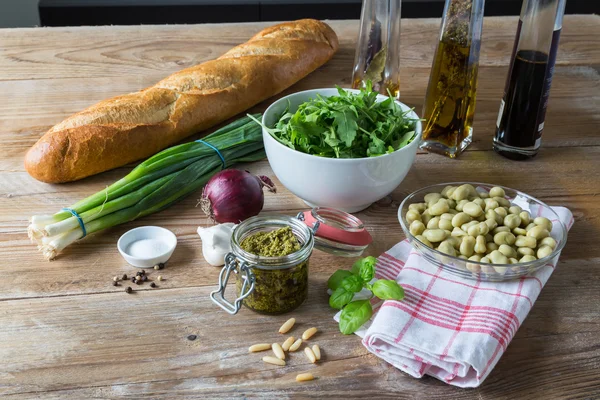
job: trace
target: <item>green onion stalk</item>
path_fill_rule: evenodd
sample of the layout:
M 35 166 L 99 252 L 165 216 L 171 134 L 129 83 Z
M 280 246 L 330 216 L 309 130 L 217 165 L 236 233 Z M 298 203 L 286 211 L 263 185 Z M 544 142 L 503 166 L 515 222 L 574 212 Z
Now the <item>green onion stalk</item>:
M 223 168 L 229 167 L 236 163 L 251 162 L 265 158 L 261 127 L 255 124 L 250 117 L 246 116 L 206 136 L 203 140 L 219 150 L 225 161 L 225 166 L 215 150 L 202 142 L 191 142 L 169 148 L 151 157 L 137 166 L 127 175 L 105 189 L 70 206 L 52 215 L 36 215 L 30 218 L 28 229 L 28 237 L 34 242 L 47 260 L 51 260 L 67 246 L 82 238 L 84 234 L 79 221 L 70 210 L 74 211 L 81 219 L 88 235 L 162 210 L 187 196 L 206 184 L 211 177 Z M 260 113 L 252 116 L 258 118 Z

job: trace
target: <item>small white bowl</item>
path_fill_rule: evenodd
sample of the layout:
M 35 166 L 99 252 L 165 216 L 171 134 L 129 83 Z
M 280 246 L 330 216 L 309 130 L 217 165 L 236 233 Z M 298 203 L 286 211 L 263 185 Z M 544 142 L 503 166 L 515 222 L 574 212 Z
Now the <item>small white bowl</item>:
M 312 207 L 318 206 L 334 208 L 350 213 L 362 210 L 391 193 L 403 180 L 413 164 L 421 138 L 421 122 L 417 121 L 415 126 L 416 136 L 413 141 L 406 146 L 392 153 L 374 157 L 346 159 L 326 158 L 300 152 L 283 145 L 263 128 L 263 140 L 268 160 L 276 176 L 285 187 Z M 263 114 L 262 123 L 271 128 L 289 105 L 290 112 L 295 112 L 300 104 L 315 98 L 317 94 L 326 97 L 338 95 L 337 89 L 315 89 L 292 94 L 275 101 Z M 410 110 L 408 106 L 396 101 L 403 111 Z M 411 118 L 418 119 L 417 114 L 412 111 L 407 115 Z M 378 94 L 377 101 L 384 101 L 387 97 Z M 359 90 L 345 89 L 356 94 Z
M 119 238 L 117 245 L 119 252 L 126 261 L 133 266 L 140 268 L 150 268 L 159 263 L 166 263 L 174 252 L 177 244 L 177 239 L 174 233 L 167 229 L 155 226 L 143 226 L 128 231 Z M 132 255 L 132 246 L 135 246 L 135 243 L 143 240 L 150 240 L 154 242 L 154 245 L 158 247 L 158 252 L 147 256 L 141 255 Z

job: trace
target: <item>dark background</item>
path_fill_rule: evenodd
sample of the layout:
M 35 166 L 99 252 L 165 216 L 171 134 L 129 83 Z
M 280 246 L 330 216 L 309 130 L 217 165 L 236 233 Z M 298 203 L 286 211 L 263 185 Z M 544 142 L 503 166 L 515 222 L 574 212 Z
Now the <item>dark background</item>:
M 135 0 L 122 1 L 110 0 L 97 0 L 82 2 L 63 0 L 40 0 L 39 5 L 40 22 L 42 26 L 118 25 L 204 23 L 291 20 L 302 18 L 333 19 L 358 19 L 360 15 L 361 0 L 336 0 L 308 1 L 286 0 L 246 1 L 242 0 L 226 1 L 189 0 L 182 2 L 165 0 L 141 1 L 137 4 Z M 404 0 L 402 4 L 402 18 L 414 18 L 440 17 L 444 6 L 444 0 Z M 485 9 L 485 16 L 519 15 L 522 0 L 486 0 Z M 600 13 L 600 0 L 567 0 L 566 14 L 581 14 Z

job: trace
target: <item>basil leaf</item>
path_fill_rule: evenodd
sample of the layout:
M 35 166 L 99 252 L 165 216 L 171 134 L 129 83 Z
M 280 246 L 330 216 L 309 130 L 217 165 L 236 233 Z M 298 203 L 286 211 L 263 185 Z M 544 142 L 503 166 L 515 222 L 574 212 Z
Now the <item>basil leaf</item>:
M 404 291 L 402 287 L 395 281 L 391 280 L 386 280 L 380 279 L 373 284 L 372 289 L 374 295 L 380 299 L 385 300 L 400 300 L 404 298 Z
M 362 279 L 363 281 L 368 282 L 369 282 L 374 278 L 375 274 L 375 267 L 376 259 L 373 257 L 368 257 L 363 260 L 365 260 L 362 264 L 359 270 L 359 275 Z
M 338 287 L 332 294 L 329 299 L 329 304 L 331 308 L 337 309 L 341 309 L 347 304 L 352 301 L 354 294 L 353 292 L 349 292 L 342 287 Z
M 352 293 L 361 291 L 363 286 L 363 282 L 361 278 L 358 276 L 354 275 L 350 275 L 343 279 L 341 283 L 341 287 L 345 289 L 347 291 Z
M 368 282 L 372 280 L 375 274 L 375 266 L 377 259 L 372 256 L 367 256 L 369 257 L 362 258 L 356 261 L 351 268 L 351 272 L 356 275 L 358 275 L 364 280 L 362 281 Z
M 337 271 L 333 273 L 329 279 L 327 284 L 329 289 L 334 290 L 335 290 L 339 287 L 340 287 L 342 280 L 347 277 L 352 275 L 351 271 L 345 270 L 337 270 Z
M 372 307 L 369 300 L 360 300 L 351 302 L 345 307 L 344 307 L 340 316 L 339 324 L 340 332 L 346 335 L 354 333 L 359 328 L 366 322 L 367 322 L 373 313 Z

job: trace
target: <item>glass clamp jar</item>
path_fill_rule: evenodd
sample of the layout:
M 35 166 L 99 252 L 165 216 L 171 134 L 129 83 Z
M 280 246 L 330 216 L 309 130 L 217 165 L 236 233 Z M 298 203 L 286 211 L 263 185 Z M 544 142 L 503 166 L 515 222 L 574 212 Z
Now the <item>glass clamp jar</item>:
M 299 213 L 296 218 L 302 221 L 308 226 L 313 228 L 314 233 L 315 247 L 320 250 L 332 254 L 344 257 L 359 257 L 372 241 L 372 237 L 365 228 L 361 220 L 350 214 L 336 209 L 321 207 L 314 207 L 316 208 Z
M 218 288 L 210 294 L 212 301 L 231 315 L 236 314 L 244 305 L 254 311 L 265 314 L 281 314 L 295 309 L 304 302 L 308 294 L 308 281 L 309 259 L 314 247 L 329 253 L 342 256 L 359 256 L 373 240 L 358 218 L 341 211 L 327 208 L 318 207 L 311 210 L 299 213 L 296 218 L 287 216 L 256 216 L 248 219 L 235 227 L 231 240 L 232 251 L 225 256 L 225 265 L 220 273 Z M 279 257 L 269 257 L 259 256 L 248 252 L 241 247 L 241 243 L 248 237 L 257 233 L 272 231 L 289 226 L 300 244 L 300 249 L 288 255 Z M 232 272 L 236 275 L 236 284 L 237 298 L 232 302 L 225 298 L 225 291 Z

